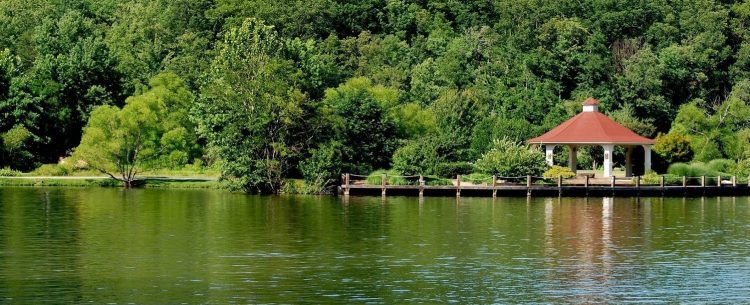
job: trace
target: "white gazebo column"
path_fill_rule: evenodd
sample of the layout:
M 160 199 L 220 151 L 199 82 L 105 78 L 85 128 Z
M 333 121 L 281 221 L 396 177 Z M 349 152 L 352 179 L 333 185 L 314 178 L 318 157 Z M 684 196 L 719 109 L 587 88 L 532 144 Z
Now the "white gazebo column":
M 604 152 L 604 158 L 603 162 L 604 172 L 604 177 L 611 177 L 612 175 L 613 166 L 612 157 L 614 149 L 614 145 L 602 145 Z
M 553 166 L 554 164 L 554 151 L 555 145 L 545 145 L 546 157 L 546 162 L 548 166 Z
M 644 151 L 644 174 L 649 172 L 650 171 L 651 171 L 652 164 L 651 159 L 651 151 L 652 145 L 643 145 Z
M 569 150 L 568 166 L 575 174 L 577 171 L 577 147 L 573 145 L 569 145 L 571 146 L 568 146 Z
M 626 173 L 626 177 L 631 177 L 633 176 L 632 165 L 632 154 L 634 147 L 632 146 L 627 146 L 626 149 L 625 157 L 626 161 L 625 169 Z

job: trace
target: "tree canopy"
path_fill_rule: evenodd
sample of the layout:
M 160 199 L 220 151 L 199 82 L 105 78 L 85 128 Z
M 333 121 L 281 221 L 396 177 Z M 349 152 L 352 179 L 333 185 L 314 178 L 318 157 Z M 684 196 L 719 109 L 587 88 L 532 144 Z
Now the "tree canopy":
M 191 0 L 81 0 L 67 1 L 7 0 L 0 2 L 0 137 L 14 140 L 0 146 L 0 166 L 26 170 L 67 156 L 85 141 L 86 131 L 109 121 L 94 117 L 121 116 L 119 128 L 126 126 L 122 115 L 134 100 L 152 98 L 163 86 L 152 83 L 167 73 L 182 80 L 180 116 L 187 117 L 175 124 L 197 136 L 188 142 L 170 141 L 153 166 L 169 168 L 193 159 L 222 166 L 222 176 L 246 192 L 277 192 L 286 177 L 329 182 L 340 171 L 364 172 L 397 166 L 404 171 L 458 172 L 493 149 L 494 140 L 505 139 L 518 142 L 543 133 L 578 112 L 582 100 L 591 95 L 602 101 L 602 111 L 644 136 L 678 133 L 686 138 L 695 160 L 750 158 L 747 103 L 750 72 L 750 2 L 703 0 L 667 1 L 584 0 L 580 1 L 481 0 L 473 1 L 347 0 L 279 1 Z M 326 174 L 313 179 L 314 168 Z M 169 137 L 183 138 L 174 130 Z

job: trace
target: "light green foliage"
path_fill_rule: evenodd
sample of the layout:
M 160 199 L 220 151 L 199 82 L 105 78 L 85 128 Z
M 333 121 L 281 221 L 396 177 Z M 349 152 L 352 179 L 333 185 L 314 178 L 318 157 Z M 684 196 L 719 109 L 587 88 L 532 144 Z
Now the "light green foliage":
M 567 167 L 563 167 L 555 165 L 556 166 L 553 166 L 543 173 L 543 177 L 548 178 L 555 178 L 562 177 L 563 179 L 567 179 L 575 177 L 576 175 L 571 169 Z
M 707 161 L 718 158 L 744 159 L 750 156 L 750 146 L 747 142 L 750 137 L 750 113 L 750 81 L 741 81 L 733 90 L 728 99 L 719 104 L 706 107 L 699 101 L 684 105 L 680 109 L 675 120 L 673 129 L 687 135 L 695 152 L 695 159 L 701 161 Z
M 679 162 L 688 162 L 692 160 L 693 156 L 693 152 L 691 147 L 689 138 L 678 132 L 672 132 L 667 134 L 660 133 L 655 139 L 655 143 L 653 147 L 653 151 L 661 156 L 666 162 L 668 164 Z
M 29 150 L 29 146 L 33 143 L 34 137 L 28 129 L 21 125 L 17 125 L 4 133 L 0 133 L 0 162 L 5 163 L 13 164 L 21 168 L 27 168 L 32 164 L 33 156 Z
M 16 177 L 21 175 L 21 172 L 19 171 L 13 170 L 9 168 L 0 168 L 0 177 Z
M 701 162 L 693 162 L 688 164 L 686 163 L 675 163 L 670 166 L 667 173 L 674 176 L 697 177 L 705 176 L 710 177 L 715 177 L 719 175 L 728 175 L 728 173 L 722 172 L 717 170 L 717 163 L 713 168 L 705 163 Z
M 73 170 L 68 167 L 57 164 L 43 164 L 31 172 L 30 174 L 34 176 L 68 176 Z
M 217 157 L 224 160 L 222 174 L 235 188 L 250 192 L 277 193 L 290 166 L 290 159 L 295 153 L 291 140 L 293 129 L 301 124 L 300 118 L 304 113 L 302 106 L 306 99 L 304 95 L 290 86 L 290 62 L 279 58 L 282 43 L 274 29 L 255 19 L 247 19 L 239 26 L 227 31 L 213 64 L 213 69 L 199 99 L 194 116 L 199 125 L 199 134 L 206 139 Z
M 383 176 L 384 174 L 388 185 L 418 185 L 418 177 L 404 177 L 401 173 L 396 170 L 385 170 L 381 169 L 373 172 L 368 175 L 366 179 L 366 183 L 370 185 L 381 185 L 383 181 Z
M 539 150 L 531 148 L 525 145 L 514 142 L 507 139 L 503 139 L 494 141 L 492 148 L 474 163 L 477 170 L 482 173 L 489 174 L 495 174 L 499 176 L 510 177 L 519 177 L 528 175 L 539 176 L 545 171 L 546 167 L 544 156 Z
M 184 83 L 175 75 L 167 73 L 155 77 L 150 83 L 151 89 L 141 94 L 129 98 L 122 109 L 112 106 L 102 106 L 95 109 L 85 129 L 81 143 L 74 153 L 74 160 L 82 160 L 88 166 L 123 182 L 127 186 L 131 186 L 137 174 L 146 169 L 164 167 L 183 166 L 197 150 L 194 135 L 193 128 L 188 119 L 187 112 L 188 105 L 192 103 L 193 96 L 185 87 Z
M 461 183 L 466 182 L 476 185 L 492 185 L 492 175 L 489 175 L 481 173 L 472 173 L 470 174 L 461 176 L 461 181 L 463 182 Z

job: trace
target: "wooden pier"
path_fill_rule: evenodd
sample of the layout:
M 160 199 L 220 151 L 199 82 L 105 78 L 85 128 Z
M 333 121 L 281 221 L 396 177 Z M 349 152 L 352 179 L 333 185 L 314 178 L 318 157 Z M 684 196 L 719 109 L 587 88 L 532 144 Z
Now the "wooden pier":
M 587 177 L 567 180 L 536 177 L 492 177 L 491 181 L 476 185 L 461 181 L 460 175 L 451 181 L 453 185 L 426 185 L 423 176 L 409 176 L 418 178 L 414 184 L 404 185 L 393 185 L 388 183 L 388 178 L 384 175 L 379 185 L 367 184 L 365 180 L 356 181 L 352 179 L 353 175 L 345 174 L 342 178 L 342 183 L 338 189 L 340 195 L 347 196 L 379 196 L 463 196 L 482 197 L 559 196 L 570 197 L 599 196 L 604 197 L 613 196 L 626 197 L 643 196 L 647 197 L 660 196 L 677 197 L 750 195 L 750 182 L 739 184 L 736 177 L 682 177 L 678 182 L 666 183 L 664 176 L 660 177 L 658 184 L 646 184 L 641 182 L 641 177 L 616 177 L 595 179 Z

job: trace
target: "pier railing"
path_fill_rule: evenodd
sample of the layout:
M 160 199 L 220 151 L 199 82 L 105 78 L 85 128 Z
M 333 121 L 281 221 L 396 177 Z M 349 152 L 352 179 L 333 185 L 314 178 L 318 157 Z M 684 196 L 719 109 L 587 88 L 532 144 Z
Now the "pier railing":
M 735 194 L 739 191 L 750 190 L 750 177 L 739 178 L 735 176 L 704 176 L 696 177 L 665 175 L 659 176 L 648 176 L 595 178 L 588 176 L 582 176 L 566 179 L 559 177 L 555 178 L 535 176 L 523 176 L 511 177 L 495 175 L 491 176 L 459 175 L 451 179 L 421 175 L 390 175 L 386 173 L 375 175 L 361 175 L 345 173 L 341 178 L 340 194 L 349 195 L 352 190 L 373 192 L 379 190 L 384 197 L 389 190 L 409 194 L 413 191 L 420 196 L 424 195 L 425 191 L 446 193 L 453 192 L 460 197 L 463 190 L 474 194 L 491 192 L 492 196 L 523 191 L 528 195 L 535 193 L 549 194 L 556 192 L 560 195 L 587 195 L 591 193 L 604 194 L 610 193 L 615 194 L 683 194 L 729 193 Z

